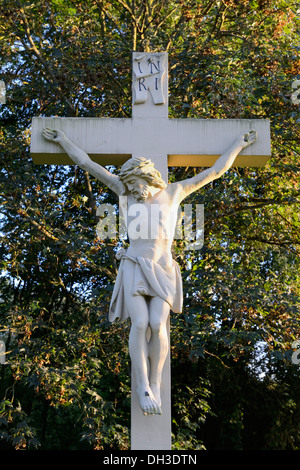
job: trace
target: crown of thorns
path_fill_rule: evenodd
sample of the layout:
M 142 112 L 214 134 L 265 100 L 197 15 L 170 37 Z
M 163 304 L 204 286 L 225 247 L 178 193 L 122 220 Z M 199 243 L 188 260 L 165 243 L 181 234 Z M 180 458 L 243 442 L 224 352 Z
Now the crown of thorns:
M 143 157 L 132 157 L 123 164 L 119 174 L 119 178 L 124 181 L 127 178 L 131 176 L 137 176 L 145 178 L 151 185 L 161 188 L 167 187 L 167 184 L 163 180 L 159 171 L 155 169 L 154 164 L 151 160 Z

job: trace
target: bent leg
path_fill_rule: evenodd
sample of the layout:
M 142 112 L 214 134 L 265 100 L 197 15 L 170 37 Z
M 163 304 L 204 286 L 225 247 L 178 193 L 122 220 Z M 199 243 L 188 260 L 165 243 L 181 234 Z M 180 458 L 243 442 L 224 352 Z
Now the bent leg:
M 161 408 L 161 395 L 160 391 L 162 374 L 163 367 L 169 350 L 169 346 L 167 326 L 167 321 L 169 317 L 170 308 L 167 302 L 158 297 L 153 297 L 150 302 L 150 318 L 151 336 L 149 344 L 150 375 L 150 386 L 155 398 Z
M 127 304 L 127 308 L 130 309 L 131 327 L 129 338 L 129 350 L 131 361 L 136 373 L 137 382 L 145 391 L 149 388 L 148 373 L 148 367 L 147 363 L 148 359 L 148 344 L 146 338 L 146 334 L 149 323 L 148 316 L 148 310 L 146 302 L 144 298 L 140 296 L 135 296 Z
M 132 296 L 130 287 L 124 287 L 124 290 L 126 306 L 130 313 L 131 323 L 131 328 L 129 338 L 129 351 L 132 364 L 136 377 L 137 385 L 137 392 L 139 397 L 140 405 L 144 413 L 149 414 L 156 414 L 160 412 L 159 406 L 156 402 L 149 384 L 148 369 L 148 343 L 146 335 L 149 324 L 149 312 L 147 303 L 144 297 L 140 296 Z

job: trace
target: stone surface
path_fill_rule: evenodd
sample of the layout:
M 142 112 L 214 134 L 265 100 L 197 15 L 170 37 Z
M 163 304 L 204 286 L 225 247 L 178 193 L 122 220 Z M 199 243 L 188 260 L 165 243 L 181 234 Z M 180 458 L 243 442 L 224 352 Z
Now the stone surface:
M 138 396 L 136 392 L 136 378 L 133 371 L 132 375 L 131 383 L 132 387 L 131 410 L 131 450 L 171 450 L 171 397 L 170 393 L 171 381 L 171 372 L 170 349 L 169 351 L 164 366 L 162 374 L 161 396 L 162 404 L 162 415 L 154 415 L 144 416 L 140 409 Z M 170 342 L 170 324 L 168 320 L 167 326 L 168 330 L 168 337 Z
M 43 139 L 42 130 L 46 127 L 62 130 L 72 142 L 83 150 L 96 162 L 102 165 L 121 165 L 132 156 L 142 156 L 151 158 L 164 178 L 167 179 L 167 166 L 174 166 L 210 167 L 222 153 L 240 135 L 253 129 L 257 130 L 257 139 L 255 143 L 241 152 L 235 162 L 235 166 L 261 167 L 265 164 L 271 154 L 270 139 L 270 120 L 216 119 L 168 119 L 168 79 L 167 54 L 154 54 L 153 58 L 147 68 L 147 54 L 133 53 L 133 95 L 132 118 L 121 119 L 115 118 L 49 118 L 37 117 L 32 119 L 31 154 L 35 164 L 69 164 L 73 163 L 63 149 L 54 144 Z M 136 75 L 139 68 L 145 74 L 150 74 L 147 79 L 152 80 L 149 91 L 144 90 L 143 97 L 136 100 L 137 80 L 142 77 Z M 151 77 L 151 63 L 154 73 L 160 66 L 160 93 L 164 100 L 159 104 L 155 105 L 151 91 L 155 87 L 156 73 Z M 138 64 L 141 56 L 141 65 Z
M 163 105 L 167 103 L 168 96 L 166 86 L 167 82 L 167 74 L 168 70 L 167 63 L 167 53 L 142 53 L 134 52 L 133 55 L 133 97 L 133 105 L 144 104 L 148 101 L 149 93 L 151 94 L 153 101 L 155 105 Z M 152 114 L 159 113 L 161 112 L 151 105 L 151 110 Z M 141 111 L 144 107 L 140 107 Z
M 222 153 L 238 136 L 253 129 L 257 130 L 257 141 L 251 146 L 244 149 L 235 161 L 235 166 L 259 167 L 264 165 L 270 156 L 270 120 L 245 120 L 241 119 L 215 120 L 190 119 L 182 120 L 157 117 L 151 118 L 143 117 L 128 119 L 90 118 L 51 118 L 35 117 L 32 123 L 31 154 L 35 164 L 73 164 L 71 160 L 63 150 L 53 143 L 45 141 L 42 136 L 42 129 L 46 127 L 62 130 L 72 142 L 86 152 L 96 162 L 102 165 L 114 164 L 119 165 L 123 163 L 132 155 L 150 157 L 154 160 L 156 155 L 162 155 L 167 160 L 162 165 L 175 166 L 185 166 L 210 167 Z

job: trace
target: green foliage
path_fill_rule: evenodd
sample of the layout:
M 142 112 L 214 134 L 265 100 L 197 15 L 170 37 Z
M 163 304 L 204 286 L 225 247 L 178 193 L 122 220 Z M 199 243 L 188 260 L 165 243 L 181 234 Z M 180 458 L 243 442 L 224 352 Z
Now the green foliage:
M 169 54 L 170 82 L 170 116 L 178 118 L 271 118 L 272 158 L 263 169 L 234 169 L 185 202 L 205 204 L 205 246 L 199 251 L 184 251 L 182 241 L 175 242 L 174 253 L 183 270 L 185 298 L 183 314 L 171 317 L 173 449 L 300 449 L 299 414 L 299 365 L 291 363 L 292 343 L 299 338 L 299 106 L 291 103 L 292 83 L 299 76 L 297 7 L 291 0 L 211 1 L 200 0 L 174 1 L 38 0 L 34 2 L 3 0 L 0 7 L 1 78 L 7 85 L 7 103 L 0 108 L 0 136 L 1 156 L 0 179 L 0 259 L 2 274 L 0 278 L 0 339 L 6 346 L 6 364 L 0 364 L 0 449 L 127 449 L 130 445 L 130 368 L 127 347 L 129 325 L 110 325 L 107 321 L 108 307 L 117 269 L 114 253 L 117 241 L 97 239 L 95 209 L 100 202 L 115 203 L 114 196 L 102 185 L 76 167 L 34 166 L 30 156 L 30 124 L 33 116 L 131 117 L 131 50 L 167 50 Z M 170 180 L 190 177 L 200 169 L 176 168 L 170 175 Z

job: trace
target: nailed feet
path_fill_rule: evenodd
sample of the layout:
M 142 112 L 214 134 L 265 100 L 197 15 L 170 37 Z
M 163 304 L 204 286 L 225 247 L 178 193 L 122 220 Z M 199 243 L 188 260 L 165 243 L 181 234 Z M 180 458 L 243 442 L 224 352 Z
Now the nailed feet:
M 142 388 L 138 391 L 140 406 L 144 414 L 145 415 L 162 414 L 161 407 L 157 400 L 156 400 L 152 391 L 149 387 L 145 390 L 146 389 Z

